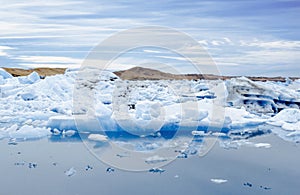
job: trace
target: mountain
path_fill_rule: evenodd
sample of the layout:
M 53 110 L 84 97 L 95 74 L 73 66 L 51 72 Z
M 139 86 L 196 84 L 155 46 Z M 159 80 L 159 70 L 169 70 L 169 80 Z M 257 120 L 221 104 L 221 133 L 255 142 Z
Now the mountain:
M 64 68 L 38 68 L 30 69 L 12 68 L 3 68 L 4 70 L 8 72 L 12 75 L 16 77 L 19 76 L 26 76 L 35 71 L 36 72 L 42 77 L 50 76 L 58 74 L 64 74 L 64 73 L 66 69 Z
M 122 79 L 125 80 L 184 80 L 182 79 L 191 80 L 205 79 L 208 80 L 219 80 L 217 79 L 225 80 L 239 77 L 241 76 L 223 76 L 208 74 L 176 74 L 166 73 L 161 71 L 148 68 L 140 67 L 134 67 L 128 70 L 118 71 L 113 72 Z M 9 68 L 2 68 L 14 76 L 24 76 L 28 75 L 32 72 L 35 71 L 42 77 L 54 75 L 59 74 L 64 74 L 66 68 L 41 68 L 29 69 Z M 285 82 L 287 78 L 281 77 L 246 77 L 253 81 L 276 81 Z M 300 78 L 292 77 L 291 80 L 295 80 Z
M 175 74 L 167 73 L 156 70 L 155 70 L 148 68 L 139 67 L 135 67 L 127 70 L 113 72 L 123 80 L 184 80 L 182 79 L 191 80 L 205 79 L 208 80 L 219 80 L 217 79 L 225 80 L 239 77 L 241 76 L 223 76 L 208 74 Z M 287 78 L 281 77 L 246 77 L 251 80 L 256 81 L 276 81 L 285 82 Z M 290 78 L 291 80 L 295 80 L 300 78 Z
M 133 67 L 133 68 L 126 70 L 113 72 L 122 79 L 125 80 L 168 80 L 179 79 L 183 79 L 184 76 L 182 75 L 176 75 L 169 73 L 162 72 L 160 71 L 148 68 L 138 67 Z

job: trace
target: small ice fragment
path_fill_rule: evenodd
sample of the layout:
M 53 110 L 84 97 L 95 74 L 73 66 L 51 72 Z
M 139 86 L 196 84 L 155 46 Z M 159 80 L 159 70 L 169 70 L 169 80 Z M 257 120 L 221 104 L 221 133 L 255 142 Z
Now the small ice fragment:
M 86 171 L 91 170 L 94 168 L 89 165 L 88 164 L 85 168 Z
M 106 136 L 99 134 L 90 134 L 88 137 L 89 140 L 93 141 L 104 142 L 108 141 L 107 136 Z
M 154 173 L 160 173 L 160 174 L 164 172 L 165 172 L 165 170 L 160 168 L 151 168 L 149 171 L 149 172 Z
M 68 131 L 63 131 L 62 135 L 64 136 L 71 137 L 76 134 L 76 131 L 72 130 L 66 130 Z
M 179 178 L 179 175 L 175 175 L 174 178 Z
M 109 167 L 106 169 L 106 172 L 110 173 L 115 171 L 113 168 Z
M 271 190 L 273 188 L 261 186 L 259 187 L 265 190 Z
M 211 134 L 214 135 L 212 136 L 219 137 L 226 136 L 226 134 L 221 132 L 215 132 Z
M 64 172 L 66 176 L 70 177 L 76 174 L 77 171 L 76 171 L 74 167 L 71 167 L 71 168 Z
M 271 144 L 267 143 L 258 143 L 254 144 L 255 147 L 260 148 L 270 148 L 271 146 Z
M 55 135 L 60 135 L 61 133 L 62 132 L 57 129 L 55 127 L 52 131 L 51 129 L 51 133 Z
M 211 179 L 211 182 L 218 184 L 226 183 L 228 180 L 224 179 Z
M 36 168 L 37 167 L 37 163 L 29 163 L 28 166 L 30 168 Z
M 197 136 L 195 135 L 202 136 L 206 135 L 207 134 L 203 131 L 192 131 L 192 135 Z
M 148 164 L 154 164 L 164 162 L 168 160 L 167 158 L 161 157 L 157 155 L 151 157 L 149 157 L 144 161 Z
M 11 138 L 10 140 L 9 138 L 8 145 L 17 145 L 19 143 L 17 143 L 15 138 Z
M 122 158 L 126 157 L 130 157 L 130 155 L 126 153 L 122 153 L 124 154 L 116 154 L 117 157 Z
M 25 165 L 25 161 L 21 161 L 23 162 L 17 162 L 13 164 L 16 166 L 24 166 Z
M 247 182 L 243 184 L 245 186 L 252 187 L 252 184 L 248 182 Z
M 179 158 L 188 158 L 188 154 L 184 152 L 182 152 L 176 157 Z

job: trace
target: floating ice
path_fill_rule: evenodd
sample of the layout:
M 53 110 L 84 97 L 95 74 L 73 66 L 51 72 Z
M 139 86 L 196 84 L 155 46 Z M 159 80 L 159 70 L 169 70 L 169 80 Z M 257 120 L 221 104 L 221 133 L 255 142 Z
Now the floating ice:
M 164 157 L 161 157 L 156 155 L 154 156 L 149 157 L 144 161 L 149 164 L 154 164 L 167 161 L 168 159 Z
M 100 142 L 104 142 L 108 141 L 107 136 L 106 136 L 99 134 L 90 134 L 88 137 L 89 140 L 94 141 Z
M 94 169 L 93 168 L 93 167 L 89 165 L 88 164 L 85 168 L 86 171 Z
M 70 137 L 75 135 L 76 133 L 76 131 L 74 130 L 66 130 L 68 131 L 63 131 L 62 134 L 64 136 Z
M 258 143 L 254 144 L 255 147 L 260 148 L 270 148 L 271 146 L 271 144 L 267 143 Z
M 149 171 L 149 172 L 154 173 L 160 173 L 160 174 L 164 172 L 165 172 L 165 170 L 160 168 L 151 168 Z
M 72 167 L 64 172 L 66 176 L 70 177 L 75 175 L 77 171 L 76 171 L 74 167 Z
M 211 179 L 211 182 L 218 184 L 226 183 L 228 181 L 225 179 Z
M 299 81 L 290 81 L 286 83 L 270 82 L 254 82 L 246 78 L 237 78 L 224 81 L 192 81 L 182 80 L 172 81 L 168 80 L 152 81 L 123 81 L 111 72 L 105 71 L 99 76 L 96 70 L 86 68 L 82 74 L 82 80 L 77 80 L 79 83 L 78 88 L 84 90 L 94 89 L 94 99 L 87 105 L 83 102 L 78 102 L 77 106 L 73 108 L 73 88 L 78 74 L 77 70 L 69 70 L 63 75 L 50 76 L 42 79 L 34 72 L 25 77 L 14 77 L 0 68 L 0 138 L 34 139 L 46 137 L 51 133 L 58 135 L 62 132 L 64 136 L 74 136 L 79 127 L 92 134 L 88 137 L 95 141 L 106 141 L 107 138 L 92 135 L 101 131 L 126 132 L 143 137 L 154 135 L 160 135 L 164 137 L 164 132 L 180 130 L 185 131 L 199 137 L 204 136 L 227 137 L 236 136 L 230 132 L 239 132 L 245 135 L 245 130 L 251 128 L 263 133 L 266 131 L 259 131 L 262 126 L 268 124 L 274 133 L 286 140 L 293 141 L 300 141 L 300 109 L 300 98 Z M 227 99 L 223 121 L 220 128 L 215 128 L 217 132 L 207 132 L 208 127 L 215 125 L 214 117 L 213 106 L 224 107 L 216 103 L 218 98 L 225 98 L 227 94 Z M 216 86 L 226 84 L 226 91 L 224 97 L 220 97 L 216 90 Z M 242 144 L 237 142 L 230 142 L 230 146 Z M 142 149 L 147 146 L 139 145 Z M 153 148 L 161 146 L 152 145 Z
M 29 163 L 28 166 L 30 168 L 36 168 L 37 167 L 37 163 Z
M 115 171 L 114 168 L 108 167 L 106 170 L 107 173 L 111 173 Z

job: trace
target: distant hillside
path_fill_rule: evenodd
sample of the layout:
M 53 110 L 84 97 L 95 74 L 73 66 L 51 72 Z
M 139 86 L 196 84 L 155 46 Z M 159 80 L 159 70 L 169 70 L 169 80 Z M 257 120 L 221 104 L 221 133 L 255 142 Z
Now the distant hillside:
M 64 74 L 66 69 L 64 68 L 39 68 L 29 69 L 11 68 L 3 68 L 4 70 L 8 72 L 12 75 L 16 77 L 19 76 L 24 76 L 28 75 L 33 72 L 35 71 L 36 72 L 41 76 L 44 77 L 59 74 Z
M 217 79 L 225 80 L 238 77 L 240 76 L 222 76 L 207 74 L 174 74 L 162 72 L 161 71 L 148 68 L 139 67 L 135 67 L 127 70 L 113 72 L 123 80 L 183 80 L 181 79 L 193 80 L 203 79 L 210 80 L 219 80 Z M 48 76 L 59 74 L 64 74 L 66 68 L 39 68 L 31 69 L 7 68 L 2 68 L 14 76 L 25 76 L 30 74 L 31 72 L 36 71 L 39 75 L 43 77 Z M 287 78 L 281 77 L 246 77 L 254 81 L 276 81 L 285 82 Z M 300 79 L 300 78 L 292 77 L 291 80 Z
M 184 79 L 184 75 L 176 75 L 155 70 L 147 68 L 137 67 L 135 67 L 130 69 L 122 71 L 119 71 L 113 72 L 122 79 L 125 80 L 167 80 L 180 79 Z
M 241 76 L 221 76 L 209 74 L 182 74 L 178 75 L 167 73 L 162 72 L 160 71 L 147 68 L 139 67 L 135 67 L 127 70 L 114 72 L 119 77 L 124 80 L 179 80 L 183 79 L 192 80 L 204 79 L 209 80 L 219 80 L 217 79 L 225 80 L 233 78 L 240 77 Z M 285 82 L 287 78 L 281 77 L 246 77 L 254 81 L 276 81 Z M 300 79 L 294 77 L 289 79 L 293 80 L 298 79 Z

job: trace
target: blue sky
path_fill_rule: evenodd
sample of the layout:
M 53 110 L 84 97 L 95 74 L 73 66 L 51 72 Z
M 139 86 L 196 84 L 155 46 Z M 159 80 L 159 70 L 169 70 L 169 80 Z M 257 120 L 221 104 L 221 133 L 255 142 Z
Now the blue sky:
M 72 0 L 32 1 L 27 2 L 14 0 L 8 1 L 1 0 L 0 15 L 0 63 L 2 67 L 37 67 L 44 66 L 59 67 L 78 67 L 91 50 L 103 40 L 114 34 L 127 29 L 150 25 L 159 25 L 173 28 L 189 34 L 205 48 L 218 66 L 223 75 L 237 75 L 300 76 L 300 2 L 285 0 L 243 0 L 185 1 L 122 1 Z M 166 58 L 165 53 L 149 52 L 149 49 L 143 49 L 144 55 L 131 55 L 119 60 L 115 69 L 129 68 L 140 63 L 142 58 L 147 57 L 165 63 L 166 59 L 173 60 L 175 65 L 182 69 L 182 73 L 192 73 L 178 58 Z

